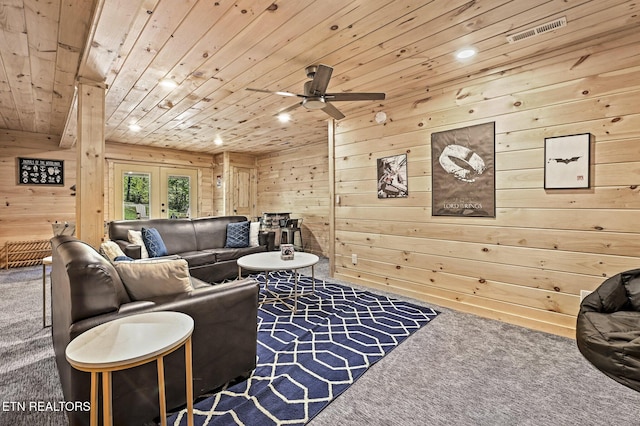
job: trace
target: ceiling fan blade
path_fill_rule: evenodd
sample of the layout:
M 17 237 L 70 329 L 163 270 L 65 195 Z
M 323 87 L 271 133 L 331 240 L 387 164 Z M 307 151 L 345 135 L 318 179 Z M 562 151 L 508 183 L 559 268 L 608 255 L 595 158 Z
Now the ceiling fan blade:
M 301 106 L 302 106 L 302 102 L 300 102 L 284 109 L 275 114 L 277 117 L 277 115 L 289 112 Z
M 327 88 L 332 74 L 333 68 L 325 65 L 318 65 L 310 87 L 310 95 L 321 96 L 325 94 Z
M 282 91 L 273 91 L 261 89 L 249 88 L 245 88 L 245 90 L 264 93 L 275 94 L 282 96 L 297 97 L 304 97 L 304 95 L 295 94 L 290 92 Z
M 366 93 L 348 92 L 343 93 L 327 93 L 324 98 L 331 101 L 354 101 L 377 100 L 384 100 L 386 95 L 383 93 Z
M 345 118 L 345 115 L 342 113 L 334 106 L 330 103 L 329 102 L 325 102 L 325 107 L 321 109 L 329 115 L 334 118 L 338 120 Z

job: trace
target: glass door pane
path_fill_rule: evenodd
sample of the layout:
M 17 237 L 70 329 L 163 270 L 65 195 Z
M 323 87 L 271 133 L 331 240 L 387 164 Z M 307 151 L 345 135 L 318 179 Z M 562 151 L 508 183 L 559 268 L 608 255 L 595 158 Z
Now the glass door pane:
M 110 201 L 109 208 L 113 215 L 113 220 L 129 220 L 154 218 L 158 217 L 160 211 L 159 178 L 159 168 L 157 167 L 136 164 L 122 163 L 115 163 L 113 167 L 113 202 Z
M 168 214 L 170 218 L 187 218 L 191 217 L 190 200 L 191 202 L 191 180 L 189 176 L 184 176 L 168 175 L 167 180 L 167 188 Z
M 170 218 L 186 218 L 197 217 L 197 187 L 198 177 L 197 170 L 193 169 L 162 167 L 160 171 L 161 175 L 160 203 L 161 217 Z

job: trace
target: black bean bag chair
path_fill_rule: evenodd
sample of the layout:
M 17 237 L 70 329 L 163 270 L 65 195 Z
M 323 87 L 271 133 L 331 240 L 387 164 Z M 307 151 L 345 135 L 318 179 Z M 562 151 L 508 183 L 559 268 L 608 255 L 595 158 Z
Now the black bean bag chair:
M 640 269 L 635 269 L 618 274 L 606 280 L 593 292 L 583 299 L 577 319 L 576 334 L 577 345 L 583 356 L 606 375 L 629 388 L 640 391 Z

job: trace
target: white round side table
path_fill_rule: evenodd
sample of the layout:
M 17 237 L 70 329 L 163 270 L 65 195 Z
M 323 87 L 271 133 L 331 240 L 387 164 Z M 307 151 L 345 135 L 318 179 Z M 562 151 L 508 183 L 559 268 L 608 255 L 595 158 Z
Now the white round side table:
M 183 313 L 166 311 L 132 315 L 104 323 L 86 331 L 71 341 L 65 350 L 66 358 L 74 368 L 91 373 L 91 426 L 98 425 L 98 373 L 102 375 L 103 426 L 112 425 L 111 389 L 111 373 L 151 362 L 157 360 L 157 368 L 161 425 L 166 426 L 166 407 L 163 357 L 184 345 L 185 353 L 187 417 L 188 425 L 193 426 L 193 384 L 191 339 L 194 323 L 191 317 Z

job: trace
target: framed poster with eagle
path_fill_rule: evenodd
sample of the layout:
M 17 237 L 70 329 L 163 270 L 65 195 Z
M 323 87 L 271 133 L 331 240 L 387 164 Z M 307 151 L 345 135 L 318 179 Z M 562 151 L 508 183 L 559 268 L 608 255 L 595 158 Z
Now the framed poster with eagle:
M 590 153 L 591 133 L 580 134 L 565 136 L 545 138 L 545 143 L 544 150 L 545 160 L 544 189 L 565 189 L 590 188 Z
M 491 122 L 447 131 L 432 133 L 431 137 L 432 171 L 432 216 L 486 217 L 495 217 L 495 123 Z

